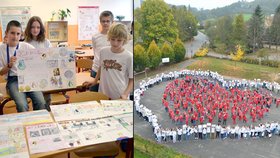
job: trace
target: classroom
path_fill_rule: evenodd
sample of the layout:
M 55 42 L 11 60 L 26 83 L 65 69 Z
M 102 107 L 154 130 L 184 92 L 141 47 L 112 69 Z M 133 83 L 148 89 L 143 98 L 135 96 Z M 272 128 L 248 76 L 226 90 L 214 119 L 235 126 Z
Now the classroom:
M 129 158 L 133 156 L 133 103 L 132 99 L 133 79 L 133 30 L 133 0 L 127 0 L 118 1 L 112 0 L 47 0 L 30 0 L 26 1 L 14 0 L 0 0 L 0 75 L 0 156 L 29 158 L 50 157 L 56 158 L 103 157 Z

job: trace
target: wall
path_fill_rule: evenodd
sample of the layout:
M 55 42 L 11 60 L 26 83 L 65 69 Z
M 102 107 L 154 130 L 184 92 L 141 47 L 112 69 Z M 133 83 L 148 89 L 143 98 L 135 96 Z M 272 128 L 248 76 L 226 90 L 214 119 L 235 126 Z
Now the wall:
M 57 11 L 60 9 L 65 9 L 67 8 L 71 10 L 71 17 L 66 19 L 68 22 L 68 41 L 71 45 L 75 45 L 84 43 L 88 43 L 91 41 L 78 41 L 77 38 L 78 27 L 77 26 L 77 12 L 78 6 L 99 6 L 99 11 L 101 12 L 105 10 L 109 10 L 113 12 L 114 16 L 121 15 L 125 16 L 124 21 L 133 21 L 133 0 L 0 0 L 0 7 L 11 6 L 31 6 L 31 16 L 35 15 L 40 17 L 45 22 L 50 20 L 53 11 Z M 58 20 L 57 15 L 54 20 Z M 1 35 L 1 30 L 0 33 Z

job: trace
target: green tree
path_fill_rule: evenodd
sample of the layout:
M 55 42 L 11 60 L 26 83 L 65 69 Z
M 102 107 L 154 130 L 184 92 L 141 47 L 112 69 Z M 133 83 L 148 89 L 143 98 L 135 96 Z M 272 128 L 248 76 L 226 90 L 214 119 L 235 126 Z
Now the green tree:
M 136 44 L 134 48 L 134 67 L 135 71 L 138 71 L 136 72 L 144 70 L 148 65 L 148 55 L 144 48 L 139 44 Z
M 154 68 L 158 67 L 161 61 L 161 52 L 154 40 L 150 43 L 147 53 L 148 53 L 149 63 L 149 67 L 154 69 Z
M 178 62 L 183 60 L 185 56 L 186 50 L 183 43 L 182 42 L 179 38 L 177 38 L 173 46 L 173 48 L 175 56 L 175 61 Z
M 171 62 L 174 62 L 175 58 L 175 55 L 173 49 L 170 45 L 170 44 L 167 43 L 169 42 L 165 42 L 162 47 L 161 50 L 162 54 L 162 58 L 169 58 L 170 63 Z
M 173 43 L 178 35 L 178 31 L 176 21 L 175 21 L 170 8 L 163 0 L 145 0 L 142 4 L 140 10 L 140 12 L 135 16 L 135 20 L 139 22 L 142 26 L 140 32 L 141 39 L 143 40 L 144 47 L 147 47 L 154 39 L 157 44 L 161 45 L 166 41 Z
M 276 9 L 273 19 L 272 24 L 270 30 L 270 34 L 273 42 L 276 46 L 276 50 L 277 52 L 277 47 L 280 43 L 280 4 Z
M 236 16 L 234 20 L 233 29 L 233 38 L 235 45 L 239 44 L 243 46 L 244 44 L 245 46 L 246 38 L 246 27 L 243 16 L 244 15 L 240 14 Z
M 197 23 L 198 23 L 195 17 L 191 12 L 187 10 L 186 6 L 172 6 L 172 11 L 175 21 L 176 21 L 179 32 L 179 37 L 183 42 L 187 41 L 191 39 L 195 36 L 197 35 Z
M 254 53 L 257 49 L 264 47 L 262 42 L 264 34 L 264 17 L 262 13 L 261 7 L 258 5 L 255 10 L 254 13 L 249 21 L 248 35 L 247 36 L 249 49 L 250 47 Z
M 220 18 L 219 18 L 216 25 L 217 31 L 217 36 L 216 42 L 220 43 L 225 43 L 227 48 L 227 49 L 232 50 L 234 49 L 234 44 L 232 38 L 233 27 L 232 25 L 233 21 L 232 17 L 228 16 L 224 16 Z

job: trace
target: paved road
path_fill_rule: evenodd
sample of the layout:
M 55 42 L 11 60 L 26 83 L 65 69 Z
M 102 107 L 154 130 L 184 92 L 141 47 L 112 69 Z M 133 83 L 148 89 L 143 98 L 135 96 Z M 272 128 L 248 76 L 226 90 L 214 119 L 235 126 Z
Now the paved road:
M 191 155 L 194 157 L 203 158 L 220 158 L 229 157 L 244 158 L 242 157 L 251 158 L 280 158 L 280 137 L 276 136 L 273 136 L 272 139 L 260 139 L 238 140 L 229 140 L 231 139 L 221 140 L 217 139 L 213 140 L 192 140 L 188 142 L 184 141 L 175 143 L 176 144 L 170 143 L 164 144 L 167 146 L 177 151 Z M 161 98 L 165 87 L 168 82 L 161 83 L 163 84 L 155 86 L 147 91 L 141 101 L 145 105 L 154 113 L 158 116 L 160 124 L 164 127 L 175 127 L 174 123 L 172 123 L 164 109 L 161 103 Z M 135 113 L 134 118 L 134 132 L 139 135 L 150 140 L 155 141 L 153 135 L 151 126 L 145 121 L 139 117 Z M 276 120 L 280 121 L 280 117 L 279 116 L 280 112 L 280 108 L 273 108 L 270 113 L 268 117 L 261 122 Z
M 208 37 L 204 34 L 200 32 L 198 32 L 198 35 L 194 37 L 194 39 L 192 41 L 188 42 L 185 43 L 186 52 L 185 57 L 189 57 L 188 58 L 192 57 L 197 50 L 204 44 L 202 43 L 208 42 Z

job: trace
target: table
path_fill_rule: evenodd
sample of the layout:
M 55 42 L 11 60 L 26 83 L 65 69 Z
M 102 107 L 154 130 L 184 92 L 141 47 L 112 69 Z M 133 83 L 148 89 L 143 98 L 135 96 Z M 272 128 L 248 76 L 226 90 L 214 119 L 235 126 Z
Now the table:
M 70 148 L 61 149 L 61 150 L 52 151 L 41 153 L 33 154 L 29 156 L 32 158 L 36 158 L 50 156 L 59 154 L 68 153 L 72 151 L 79 150 L 90 146 L 95 145 L 93 141 L 92 144 L 85 145 L 81 146 L 77 146 Z M 31 111 L 33 112 L 28 112 L 13 114 L 13 116 L 15 116 L 22 119 L 24 117 L 20 116 L 20 118 L 19 115 L 26 114 L 30 114 L 36 112 L 36 113 L 39 112 L 40 114 L 45 111 Z M 48 116 L 52 116 L 49 118 L 52 118 L 52 122 L 56 122 L 54 118 L 54 116 L 52 112 L 49 112 L 50 115 Z M 104 141 L 104 143 L 110 142 L 114 142 L 118 140 L 115 139 L 112 139 Z M 27 130 L 25 133 L 25 139 L 28 145 L 27 136 L 26 138 Z M 41 118 L 38 114 L 36 115 L 31 115 L 34 116 L 38 119 L 39 118 Z M 134 138 L 130 138 L 130 143 L 132 143 L 133 139 Z M 97 118 L 97 120 L 101 119 L 101 120 L 105 118 L 103 117 L 101 118 Z M 133 116 L 133 115 L 132 111 L 131 114 L 131 120 Z M 29 118 L 29 115 L 26 115 L 25 118 Z M 69 104 L 65 104 L 64 106 L 68 105 Z M 131 146 L 132 147 L 132 144 L 130 144 L 130 148 Z M 129 132 L 130 133 L 129 135 L 133 134 Z M 133 149 L 131 148 L 130 152 Z M 81 103 L 79 104 L 83 104 L 85 103 Z M 4 117 L 6 116 L 2 116 L 2 118 Z M 111 117 L 109 116 L 108 116 L 109 118 Z M 78 105 L 77 107 L 79 107 Z M 83 107 L 82 109 L 84 109 Z M 47 116 L 46 114 L 45 116 Z M 26 121 L 28 121 L 27 119 Z M 73 121 L 75 121 L 74 119 Z M 47 122 L 49 122 L 48 120 Z M 129 137 L 131 137 L 130 135 Z
M 89 58 L 93 59 L 94 55 L 94 53 L 93 49 L 88 49 L 90 50 L 79 50 L 79 52 L 84 52 L 82 54 L 76 53 L 75 52 L 76 57 L 81 58 Z
M 79 90 L 84 89 L 83 85 L 82 84 L 86 81 L 88 81 L 94 79 L 90 76 L 90 72 L 82 72 L 80 73 L 76 73 L 76 86 L 75 88 L 61 89 L 45 91 L 43 91 L 43 93 L 50 94 L 54 93 L 70 91 L 75 90 Z M 2 82 L 4 83 L 0 83 L 0 92 L 2 95 L 2 99 L 0 105 L 0 115 L 3 115 L 3 109 L 6 103 L 12 100 L 8 94 L 6 90 L 6 82 Z

